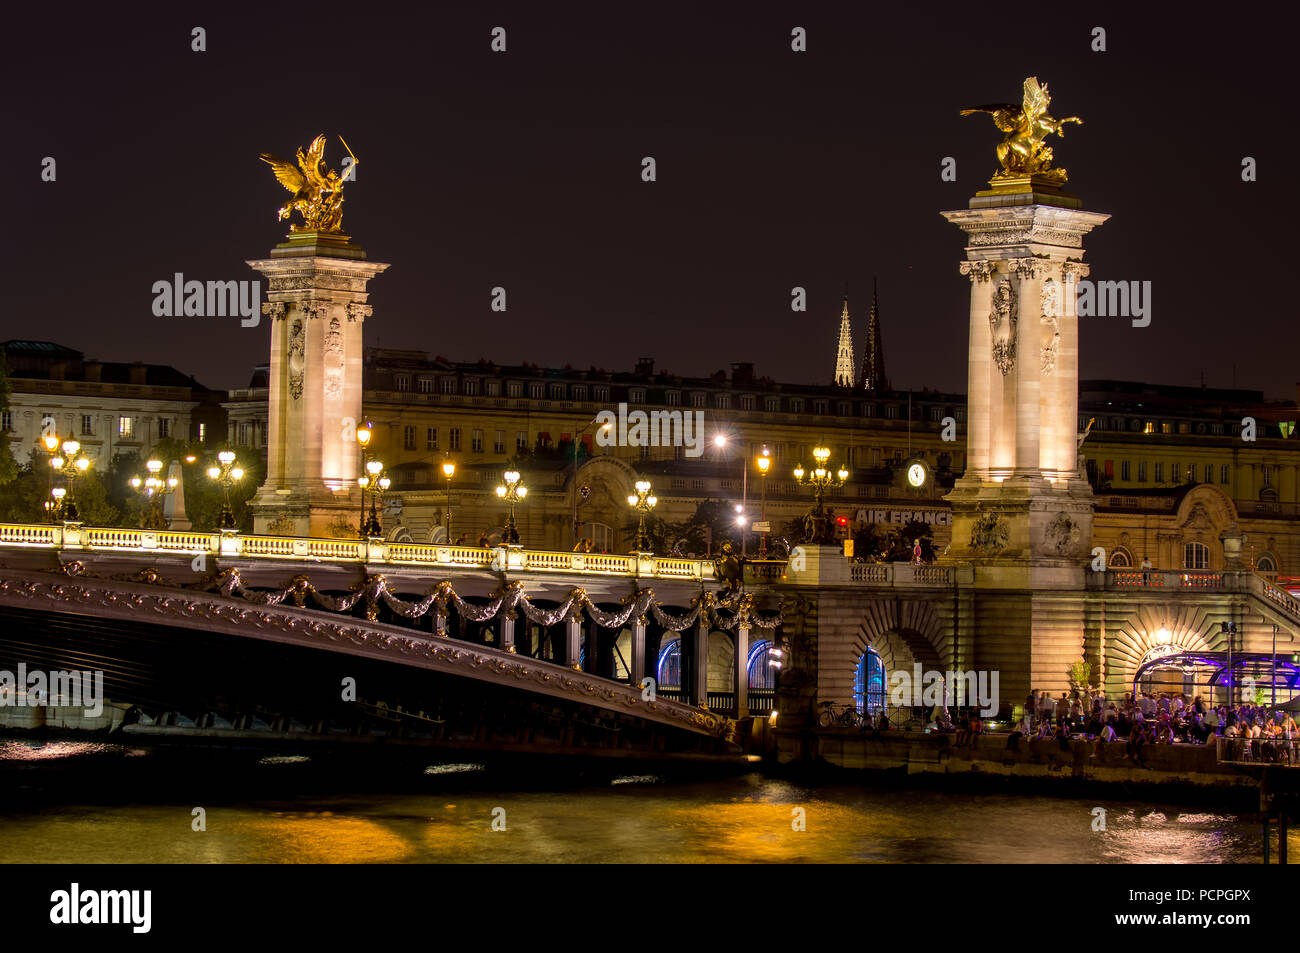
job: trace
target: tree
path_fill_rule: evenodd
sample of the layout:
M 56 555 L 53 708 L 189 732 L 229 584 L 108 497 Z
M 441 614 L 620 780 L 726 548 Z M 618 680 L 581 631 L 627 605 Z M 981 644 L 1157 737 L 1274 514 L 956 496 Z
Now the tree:
M 913 547 L 918 540 L 921 545 L 921 558 L 923 562 L 931 562 L 936 558 L 932 528 L 926 523 L 916 520 L 912 520 L 905 524 L 896 532 L 890 535 L 886 544 L 885 561 L 894 562 L 910 562 L 913 557 Z

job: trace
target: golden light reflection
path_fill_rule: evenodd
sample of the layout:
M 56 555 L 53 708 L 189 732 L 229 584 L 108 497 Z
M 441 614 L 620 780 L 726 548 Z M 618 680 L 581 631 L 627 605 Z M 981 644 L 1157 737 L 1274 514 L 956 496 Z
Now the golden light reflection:
M 238 838 L 258 839 L 266 842 L 254 852 L 283 863 L 379 863 L 404 861 L 413 853 L 413 846 L 381 824 L 363 819 L 313 813 L 304 814 L 294 813 L 276 813 L 246 820 L 233 825 L 232 832 Z

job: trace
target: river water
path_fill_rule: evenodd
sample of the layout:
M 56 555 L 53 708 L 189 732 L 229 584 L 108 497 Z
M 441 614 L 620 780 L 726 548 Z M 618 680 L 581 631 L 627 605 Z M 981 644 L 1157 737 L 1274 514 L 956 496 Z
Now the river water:
M 773 862 L 1143 863 L 1260 862 L 1260 826 L 1212 806 L 907 789 L 868 783 L 808 784 L 753 773 L 705 778 L 601 770 L 576 776 L 546 763 L 507 772 L 470 762 L 419 763 L 406 756 L 399 771 L 390 772 L 391 760 L 325 758 L 297 753 L 164 750 L 95 743 L 0 741 L 0 862 L 143 863 Z M 1105 809 L 1105 831 L 1095 831 L 1095 808 Z M 196 832 L 195 808 L 201 808 L 205 830 Z

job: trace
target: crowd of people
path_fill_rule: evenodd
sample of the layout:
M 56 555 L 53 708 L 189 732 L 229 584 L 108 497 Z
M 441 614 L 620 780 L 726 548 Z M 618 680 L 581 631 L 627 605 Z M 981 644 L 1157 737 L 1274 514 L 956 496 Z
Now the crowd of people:
M 1062 693 L 1059 698 L 1034 690 L 1026 701 L 1024 715 L 1014 730 L 1025 737 L 1088 740 L 1100 745 L 1124 741 L 1131 757 L 1139 757 L 1144 744 L 1206 744 L 1219 737 L 1240 741 L 1231 748 L 1233 759 L 1297 762 L 1296 741 L 1300 741 L 1300 730 L 1291 712 L 1279 708 L 1245 703 L 1237 705 L 1215 705 L 1204 701 L 1200 696 L 1189 697 L 1177 693 L 1125 695 L 1122 701 L 1107 700 L 1100 691 Z

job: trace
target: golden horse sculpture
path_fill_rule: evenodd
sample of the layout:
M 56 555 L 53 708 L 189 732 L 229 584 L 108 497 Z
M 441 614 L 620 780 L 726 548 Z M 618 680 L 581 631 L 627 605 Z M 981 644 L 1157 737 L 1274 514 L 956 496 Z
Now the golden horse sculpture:
M 302 215 L 303 224 L 291 224 L 291 233 L 307 232 L 342 233 L 341 222 L 343 198 L 343 185 L 347 175 L 359 163 L 345 141 L 339 138 L 352 158 L 352 167 L 343 175 L 328 169 L 324 160 L 325 138 L 323 134 L 315 137 L 305 154 L 301 146 L 297 151 L 297 166 L 291 161 L 266 153 L 260 154 L 259 158 L 271 166 L 277 180 L 292 194 L 292 198 L 279 209 L 278 220 L 286 220 L 295 209 Z
M 1046 112 L 1050 102 L 1047 84 L 1040 85 L 1036 77 L 1029 77 L 1024 82 L 1023 105 L 995 104 L 960 110 L 963 116 L 978 112 L 991 113 L 996 126 L 1007 135 L 996 149 L 1001 168 L 993 179 L 1019 178 L 1030 176 L 1038 177 L 1058 186 L 1068 180 L 1065 168 L 1052 168 L 1053 149 L 1043 144 L 1048 134 L 1062 136 L 1065 123 L 1082 123 L 1082 118 L 1072 117 L 1057 120 Z

